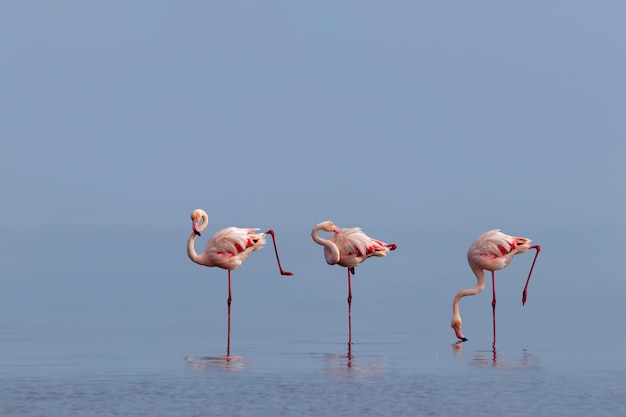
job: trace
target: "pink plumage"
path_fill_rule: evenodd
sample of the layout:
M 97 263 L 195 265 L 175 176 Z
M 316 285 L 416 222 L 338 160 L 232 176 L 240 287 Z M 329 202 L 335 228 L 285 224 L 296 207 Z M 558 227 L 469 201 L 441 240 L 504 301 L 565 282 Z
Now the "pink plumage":
M 240 266 L 252 252 L 261 249 L 266 242 L 264 233 L 255 233 L 260 229 L 256 228 L 247 228 L 229 227 L 216 232 L 207 243 L 203 252 L 193 261 L 202 265 L 212 267 L 216 266 L 224 269 L 233 270 Z
M 397 249 L 395 244 L 387 244 L 379 240 L 371 238 L 364 233 L 360 228 L 346 228 L 342 229 L 338 227 L 331 221 L 326 221 L 318 224 L 314 227 L 311 234 L 314 241 L 324 247 L 324 254 L 326 261 L 329 265 L 338 265 L 349 268 L 354 274 L 354 267 L 358 265 L 370 257 L 375 256 L 386 256 L 389 251 Z M 321 231 L 330 232 L 334 233 L 328 239 L 324 239 L 317 234 Z
M 396 244 L 387 244 L 381 241 L 369 237 L 359 228 L 343 228 L 337 233 L 330 236 L 328 240 L 333 243 L 339 248 L 340 258 L 336 263 L 341 266 L 353 268 L 361 263 L 370 257 L 375 256 L 381 257 L 386 256 L 389 251 L 396 249 Z M 332 262 L 329 262 L 327 257 L 327 263 L 332 264 Z

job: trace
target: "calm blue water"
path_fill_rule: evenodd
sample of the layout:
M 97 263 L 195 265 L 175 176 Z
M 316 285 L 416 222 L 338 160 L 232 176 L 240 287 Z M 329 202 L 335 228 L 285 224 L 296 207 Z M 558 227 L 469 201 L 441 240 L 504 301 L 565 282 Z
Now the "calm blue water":
M 307 230 L 276 231 L 284 268 L 295 271 L 295 278 L 278 275 L 271 248 L 255 253 L 233 276 L 231 360 L 226 360 L 226 271 L 193 265 L 185 256 L 186 226 L 183 231 L 131 231 L 141 237 L 139 245 L 119 238 L 130 233 L 123 229 L 83 230 L 53 228 L 40 235 L 36 245 L 16 231 L 7 231 L 10 243 L 3 249 L 0 303 L 0 415 L 33 416 L 383 416 L 414 415 L 447 416 L 616 416 L 626 409 L 626 360 L 623 353 L 626 331 L 621 321 L 624 260 L 616 235 L 588 238 L 605 246 L 569 245 L 567 252 L 549 231 L 532 238 L 543 246 L 530 285 L 527 306 L 521 307 L 521 290 L 533 255 L 516 257 L 512 265 L 498 274 L 498 349 L 491 347 L 490 283 L 482 294 L 462 300 L 461 310 L 468 342 L 458 346 L 449 325 L 453 295 L 476 282 L 465 262 L 465 251 L 473 236 L 453 247 L 442 232 L 419 231 L 424 240 L 414 241 L 415 233 L 368 231 L 373 236 L 398 244 L 399 249 L 385 258 L 369 260 L 358 268 L 353 282 L 352 347 L 347 344 L 346 270 L 324 264 L 321 248 L 310 241 Z M 34 259 L 23 253 L 23 247 L 31 248 Z

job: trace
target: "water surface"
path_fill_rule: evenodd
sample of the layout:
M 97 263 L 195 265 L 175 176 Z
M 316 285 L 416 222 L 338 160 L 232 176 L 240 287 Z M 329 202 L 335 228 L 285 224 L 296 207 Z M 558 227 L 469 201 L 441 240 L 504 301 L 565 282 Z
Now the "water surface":
M 352 344 L 348 345 L 346 273 L 342 268 L 325 265 L 320 247 L 286 233 L 278 240 L 284 267 L 297 273 L 295 277 L 279 277 L 270 249 L 256 253 L 234 273 L 230 357 L 226 359 L 226 272 L 190 264 L 184 253 L 185 233 L 146 234 L 148 245 L 139 248 L 119 243 L 116 230 L 103 231 L 90 247 L 49 245 L 37 263 L 25 263 L 17 254 L 5 253 L 0 304 L 0 415 L 39 416 L 261 416 L 463 415 L 468 416 L 616 416 L 626 408 L 626 362 L 622 353 L 626 335 L 619 321 L 623 283 L 618 279 L 624 266 L 619 251 L 609 252 L 604 248 L 576 253 L 554 250 L 557 245 L 546 234 L 529 289 L 529 302 L 521 307 L 521 291 L 532 256 L 517 257 L 510 267 L 498 274 L 498 343 L 495 350 L 491 344 L 490 283 L 482 294 L 462 300 L 461 309 L 468 343 L 457 344 L 449 324 L 452 298 L 457 291 L 475 284 L 464 257 L 465 247 L 458 247 L 456 258 L 437 248 L 434 238 L 423 244 L 406 235 L 383 239 L 398 242 L 399 249 L 383 259 L 373 259 L 358 268 L 353 283 Z M 51 230 L 47 238 L 52 241 L 69 230 Z

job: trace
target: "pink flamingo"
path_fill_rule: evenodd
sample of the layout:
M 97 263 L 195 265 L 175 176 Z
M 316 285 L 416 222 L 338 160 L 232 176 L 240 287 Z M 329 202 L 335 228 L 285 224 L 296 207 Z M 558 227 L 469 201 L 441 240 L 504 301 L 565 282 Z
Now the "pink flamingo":
M 469 295 L 475 295 L 481 292 L 485 285 L 484 269 L 492 272 L 492 304 L 493 326 L 493 343 L 495 347 L 496 337 L 496 303 L 495 280 L 495 272 L 508 266 L 514 255 L 525 253 L 530 249 L 536 249 L 536 253 L 527 278 L 522 297 L 522 306 L 526 302 L 528 285 L 536 259 L 540 251 L 540 245 L 530 245 L 531 240 L 523 237 L 513 237 L 505 234 L 496 229 L 487 232 L 478 237 L 470 246 L 467 255 L 470 267 L 476 276 L 478 284 L 473 288 L 463 290 L 457 293 L 453 302 L 453 314 L 451 325 L 461 342 L 468 341 L 461 332 L 462 322 L 459 310 L 460 299 Z
M 396 249 L 397 244 L 388 244 L 378 240 L 368 237 L 360 228 L 347 228 L 341 229 L 335 225 L 332 221 L 325 221 L 316 225 L 313 229 L 311 235 L 314 241 L 324 247 L 324 254 L 326 262 L 330 265 L 337 264 L 347 268 L 348 272 L 348 296 L 349 342 L 351 339 L 351 302 L 352 298 L 351 287 L 351 273 L 355 275 L 355 267 L 370 257 L 375 256 L 381 257 L 386 256 L 389 251 Z M 327 239 L 321 238 L 318 233 L 321 231 L 330 232 L 334 233 Z
M 208 215 L 204 210 L 196 209 L 191 213 L 192 227 L 192 232 L 187 241 L 187 253 L 190 259 L 197 264 L 212 267 L 216 266 L 228 270 L 228 356 L 230 345 L 230 309 L 232 300 L 231 287 L 231 271 L 239 267 L 252 252 L 262 248 L 265 243 L 265 236 L 269 234 L 272 238 L 277 261 L 281 275 L 292 276 L 292 272 L 284 271 L 280 263 L 273 230 L 269 230 L 263 233 L 255 233 L 259 228 L 245 228 L 229 227 L 216 232 L 207 243 L 203 252 L 199 256 L 195 250 L 194 244 L 197 236 L 201 236 L 201 232 L 205 229 L 208 223 Z

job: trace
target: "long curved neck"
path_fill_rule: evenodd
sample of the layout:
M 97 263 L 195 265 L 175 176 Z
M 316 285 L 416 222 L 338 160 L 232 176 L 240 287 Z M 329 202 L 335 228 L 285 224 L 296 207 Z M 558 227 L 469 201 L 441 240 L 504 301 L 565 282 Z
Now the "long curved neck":
M 471 295 L 475 295 L 479 293 L 484 289 L 485 283 L 485 279 L 484 270 L 477 266 L 472 266 L 472 270 L 476 276 L 477 280 L 477 285 L 472 288 L 459 291 L 454 298 L 453 305 L 453 317 L 457 317 L 460 318 L 459 305 L 461 298 Z
M 333 265 L 340 261 L 340 252 L 336 244 L 335 244 L 329 240 L 322 238 L 318 234 L 322 227 L 315 227 L 311 233 L 312 238 L 316 243 L 325 247 L 325 251 L 324 252 L 326 260 L 328 264 Z
M 195 232 L 192 232 L 188 239 L 187 244 L 187 254 L 190 259 L 194 262 L 198 264 L 204 265 L 203 258 L 202 256 L 197 254 L 195 250 L 195 246 L 194 245 L 196 237 L 197 236 Z

